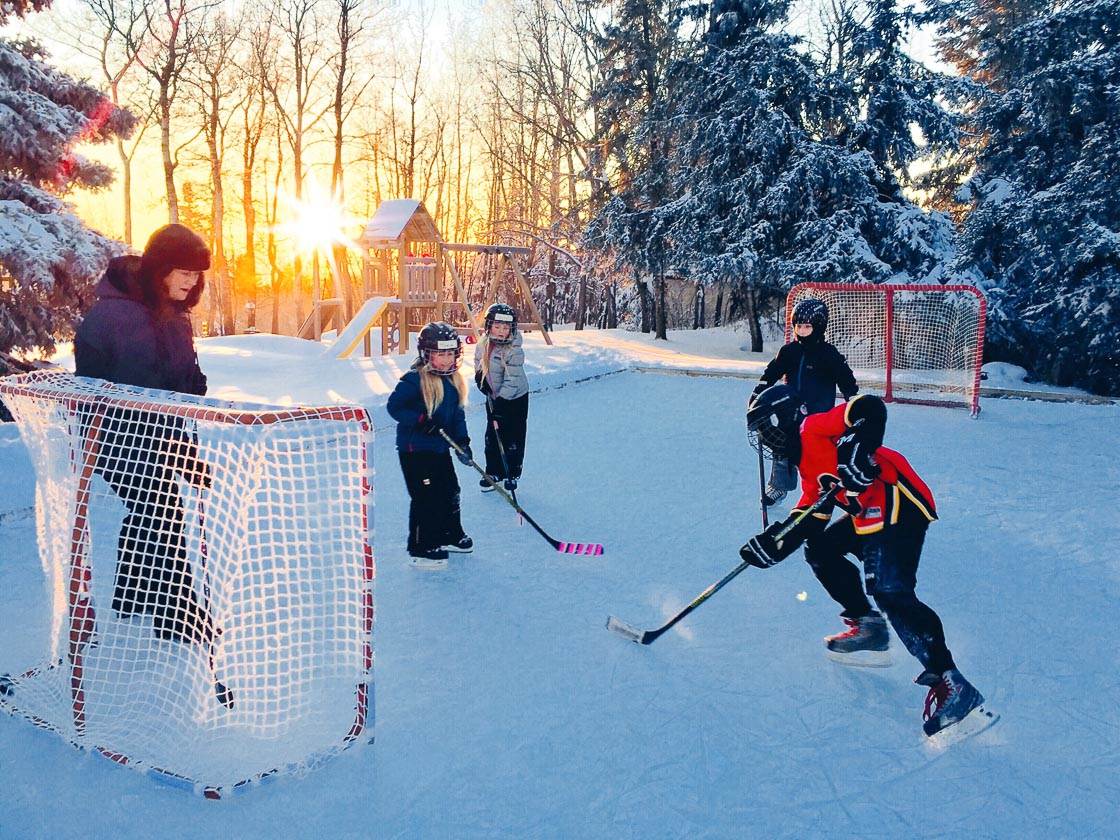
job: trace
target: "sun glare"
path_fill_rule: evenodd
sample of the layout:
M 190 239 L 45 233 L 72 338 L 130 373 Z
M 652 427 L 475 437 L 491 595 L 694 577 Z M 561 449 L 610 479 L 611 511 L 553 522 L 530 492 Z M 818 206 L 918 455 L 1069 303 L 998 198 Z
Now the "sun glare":
M 358 249 L 358 245 L 347 232 L 355 229 L 361 223 L 346 213 L 340 202 L 317 184 L 313 183 L 306 188 L 304 197 L 298 200 L 292 197 L 284 197 L 289 210 L 289 219 L 276 225 L 277 232 L 291 240 L 301 254 L 329 253 L 334 246 L 341 246 L 351 249 Z

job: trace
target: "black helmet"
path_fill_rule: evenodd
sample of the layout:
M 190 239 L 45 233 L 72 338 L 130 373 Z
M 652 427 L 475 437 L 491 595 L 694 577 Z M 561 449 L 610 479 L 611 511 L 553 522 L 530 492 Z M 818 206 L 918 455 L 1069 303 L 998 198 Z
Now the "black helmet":
M 859 428 L 861 439 L 867 442 L 871 451 L 881 446 L 884 438 L 887 415 L 887 409 L 883 400 L 877 396 L 870 394 L 858 394 L 849 401 L 845 409 L 845 423 L 850 428 Z
M 828 325 L 829 311 L 826 303 L 818 298 L 808 298 L 801 301 L 795 306 L 791 320 L 792 325 L 807 324 L 813 328 L 812 337 L 819 339 L 823 338 Z
M 517 329 L 517 318 L 515 310 L 509 305 L 502 303 L 495 303 L 488 307 L 485 316 L 485 331 L 488 335 L 495 321 L 510 324 L 511 329 L 509 337 L 504 339 L 489 338 L 494 344 L 506 344 L 513 340 L 513 336 Z
M 420 361 L 427 366 L 432 373 L 445 376 L 450 375 L 458 370 L 462 355 L 462 342 L 454 327 L 445 322 L 433 322 L 426 325 L 420 332 L 418 342 L 418 349 Z M 456 354 L 453 366 L 445 371 L 432 368 L 430 364 L 429 353 L 437 350 L 455 350 Z
M 747 417 L 748 438 L 755 449 L 768 449 L 773 456 L 785 458 L 798 451 L 800 439 L 800 425 L 805 416 L 803 403 L 797 392 L 788 385 L 779 382 L 753 396 L 748 404 Z

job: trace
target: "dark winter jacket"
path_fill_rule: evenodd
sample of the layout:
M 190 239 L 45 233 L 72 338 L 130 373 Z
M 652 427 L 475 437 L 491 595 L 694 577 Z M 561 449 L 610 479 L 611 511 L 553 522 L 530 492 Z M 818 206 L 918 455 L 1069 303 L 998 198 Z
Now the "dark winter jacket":
M 442 453 L 449 451 L 449 446 L 440 434 L 428 435 L 419 427 L 429 420 L 421 389 L 419 370 L 410 370 L 402 376 L 387 402 L 388 413 L 397 423 L 396 445 L 399 452 L 428 451 Z M 469 439 L 463 407 L 459 404 L 459 394 L 454 384 L 449 378 L 442 378 L 444 386 L 443 400 L 436 409 L 432 418 L 459 445 L 469 445 Z
M 786 383 L 798 392 L 804 402 L 808 413 L 813 414 L 830 410 L 836 404 L 836 391 L 838 387 L 846 400 L 858 393 L 858 386 L 844 356 L 831 344 L 822 340 L 811 340 L 807 342 L 795 340 L 781 347 L 776 356 L 767 366 L 761 378 L 761 383 L 766 386 L 776 383 L 785 377 Z
M 74 344 L 77 375 L 103 379 L 116 383 L 200 395 L 206 394 L 207 381 L 200 368 L 194 346 L 191 323 L 186 308 L 176 307 L 162 318 L 144 300 L 135 271 L 122 270 L 122 263 L 115 259 L 113 265 L 95 289 L 98 299 L 78 327 Z

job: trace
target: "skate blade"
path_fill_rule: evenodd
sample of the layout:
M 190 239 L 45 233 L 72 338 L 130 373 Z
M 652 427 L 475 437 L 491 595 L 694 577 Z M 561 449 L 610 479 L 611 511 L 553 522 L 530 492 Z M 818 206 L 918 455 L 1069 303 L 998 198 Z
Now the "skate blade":
M 608 629 L 628 639 L 637 643 L 641 642 L 643 635 L 642 631 L 620 620 L 613 616 L 609 616 L 606 625 Z
M 931 736 L 926 736 L 926 744 L 935 751 L 940 751 L 973 737 L 987 730 L 1000 719 L 1000 715 L 981 705 L 974 709 L 962 719 L 956 723 L 948 726 Z
M 443 548 L 450 553 L 464 554 L 468 554 L 473 553 L 473 547 L 468 549 L 460 548 L 452 546 L 444 546 Z
M 848 653 L 833 651 L 826 648 L 826 656 L 833 661 L 848 666 L 857 667 L 880 668 L 890 667 L 893 661 L 889 651 L 871 651 L 867 650 Z
M 417 571 L 441 571 L 447 569 L 448 565 L 448 560 L 439 560 L 415 559 L 410 560 L 410 566 Z

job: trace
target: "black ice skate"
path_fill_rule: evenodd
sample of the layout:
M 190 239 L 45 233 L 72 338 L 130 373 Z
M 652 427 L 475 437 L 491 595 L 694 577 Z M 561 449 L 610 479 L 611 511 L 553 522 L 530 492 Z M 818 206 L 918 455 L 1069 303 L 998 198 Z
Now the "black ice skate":
M 480 488 L 483 493 L 492 492 L 495 490 L 494 484 L 498 483 L 499 479 L 492 476 L 487 476 L 486 478 L 480 479 L 479 484 Z
M 768 483 L 762 498 L 763 502 L 766 507 L 771 507 L 781 502 L 786 496 L 788 491 L 779 489 Z
M 454 542 L 447 543 L 442 547 L 444 551 L 455 553 L 471 553 L 473 550 L 473 542 L 472 538 L 465 534 L 461 538 Z
M 448 551 L 442 548 L 437 548 L 428 550 L 418 550 L 411 553 L 410 565 L 415 569 L 424 571 L 441 570 L 447 568 L 448 562 Z
M 926 671 L 914 681 L 930 687 L 923 712 L 923 731 L 933 745 L 946 746 L 972 736 L 988 728 L 998 720 L 1000 716 L 984 708 L 984 696 L 954 668 L 939 675 Z
M 888 667 L 891 663 L 889 644 L 890 638 L 886 622 L 882 615 L 873 611 L 869 615 L 856 619 L 842 618 L 848 628 L 845 632 L 825 637 L 828 658 L 846 665 L 869 667 Z

